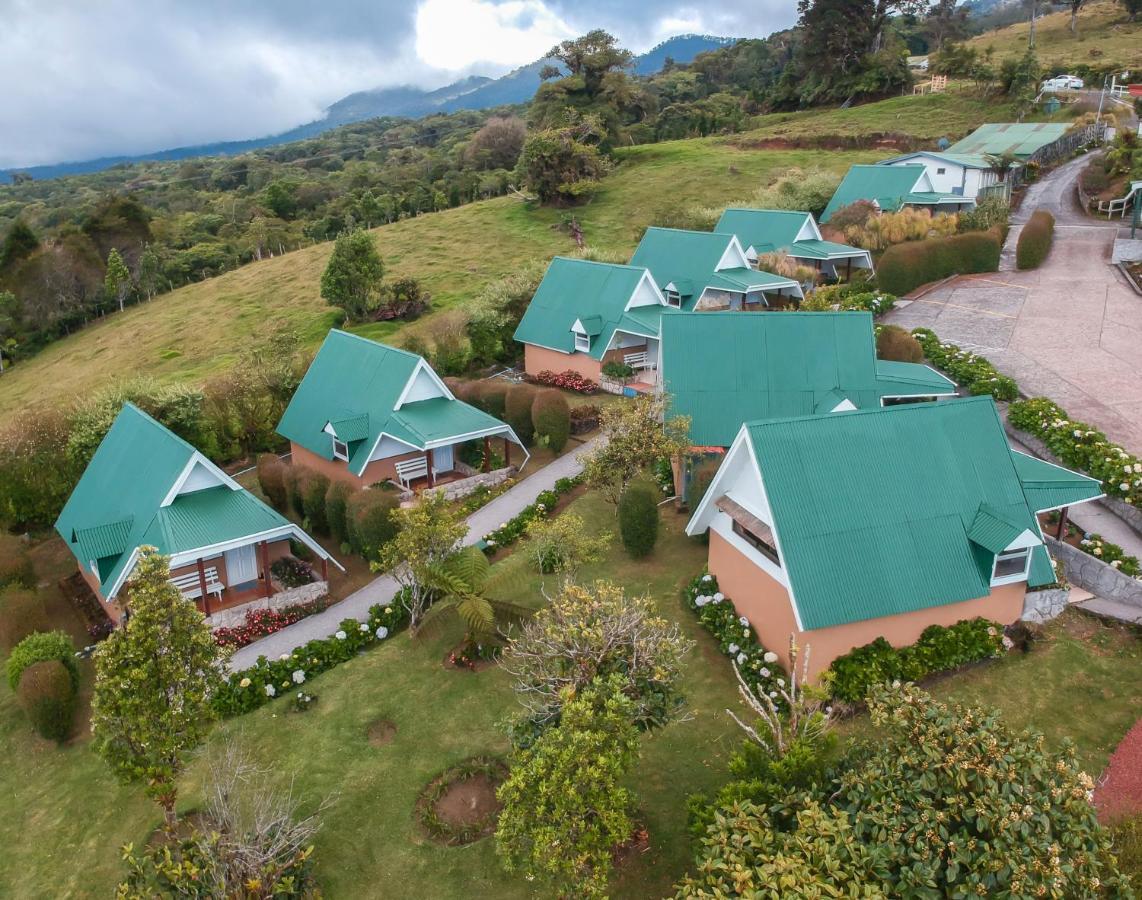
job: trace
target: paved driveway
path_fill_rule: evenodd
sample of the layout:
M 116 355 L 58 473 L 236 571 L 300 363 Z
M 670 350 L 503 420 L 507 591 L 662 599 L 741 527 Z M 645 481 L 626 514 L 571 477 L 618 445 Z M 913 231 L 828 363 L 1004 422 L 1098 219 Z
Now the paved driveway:
M 1042 268 L 1027 272 L 1008 271 L 976 276 L 963 276 L 888 314 L 884 321 L 910 328 L 928 326 L 943 339 L 984 354 L 1003 372 L 1015 378 L 1026 395 L 1051 397 L 1075 417 L 1093 424 L 1133 452 L 1142 455 L 1142 301 L 1109 262 L 1117 227 L 1091 224 L 1073 202 L 1075 177 L 1088 160 L 1081 158 L 1064 165 L 1029 190 L 1016 224 L 1037 208 L 1051 209 L 1057 220 L 1053 249 Z

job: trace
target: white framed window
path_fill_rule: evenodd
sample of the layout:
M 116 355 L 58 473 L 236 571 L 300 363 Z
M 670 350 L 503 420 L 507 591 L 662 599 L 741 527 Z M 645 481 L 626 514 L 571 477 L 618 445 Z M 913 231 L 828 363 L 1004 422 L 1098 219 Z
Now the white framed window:
M 942 175 L 946 174 L 946 168 L 944 167 L 938 167 L 936 171 L 937 175 Z
M 333 452 L 334 458 L 339 460 L 348 461 L 349 457 L 348 445 L 334 436 L 332 437 L 333 445 Z
M 667 289 L 664 293 L 664 295 L 667 305 L 676 308 L 681 308 L 681 295 L 676 291 Z
M 576 351 L 589 352 L 590 348 L 590 336 L 586 334 L 575 333 L 575 347 Z
M 1021 549 L 1007 550 L 996 555 L 993 569 L 992 584 L 1001 584 L 1025 579 L 1029 569 L 1031 549 L 1026 547 Z

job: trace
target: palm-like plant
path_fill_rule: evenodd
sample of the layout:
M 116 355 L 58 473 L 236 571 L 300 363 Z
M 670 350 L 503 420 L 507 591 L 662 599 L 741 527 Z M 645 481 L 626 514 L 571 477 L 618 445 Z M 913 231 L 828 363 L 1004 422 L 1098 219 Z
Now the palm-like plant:
M 494 629 L 497 611 L 520 612 L 520 608 L 512 604 L 490 598 L 488 593 L 505 580 L 501 574 L 493 575 L 491 566 L 483 552 L 470 545 L 429 566 L 425 573 L 425 585 L 436 597 L 424 619 L 425 623 L 437 616 L 449 611 L 454 612 L 464 623 L 470 640 L 478 640 L 491 634 Z

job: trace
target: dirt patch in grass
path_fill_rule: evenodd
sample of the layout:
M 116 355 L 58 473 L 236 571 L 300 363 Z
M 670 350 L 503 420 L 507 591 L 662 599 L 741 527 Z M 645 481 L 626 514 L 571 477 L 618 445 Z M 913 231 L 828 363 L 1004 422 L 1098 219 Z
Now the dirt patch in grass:
M 479 774 L 466 780 L 455 783 L 446 789 L 435 805 L 435 810 L 442 820 L 454 826 L 468 826 L 479 822 L 489 816 L 498 813 L 501 805 L 496 797 L 497 782 L 487 775 Z
M 616 847 L 613 853 L 614 864 L 617 869 L 621 868 L 637 858 L 642 854 L 650 850 L 649 834 L 646 828 L 640 825 L 636 827 L 632 835 L 628 840 Z
M 451 846 L 467 844 L 485 837 L 494 831 L 501 806 L 495 792 L 507 777 L 508 767 L 500 760 L 488 757 L 474 757 L 449 769 L 430 782 L 421 794 L 417 804 L 417 813 L 421 823 L 429 836 L 438 842 Z
M 366 731 L 367 739 L 372 747 L 382 747 L 391 743 L 394 739 L 397 732 L 397 727 L 392 721 L 386 718 L 379 718 L 370 723 Z
M 1105 772 L 1098 780 L 1094 793 L 1094 803 L 1100 820 L 1105 824 L 1142 814 L 1142 720 L 1139 720 L 1126 735 L 1111 756 Z

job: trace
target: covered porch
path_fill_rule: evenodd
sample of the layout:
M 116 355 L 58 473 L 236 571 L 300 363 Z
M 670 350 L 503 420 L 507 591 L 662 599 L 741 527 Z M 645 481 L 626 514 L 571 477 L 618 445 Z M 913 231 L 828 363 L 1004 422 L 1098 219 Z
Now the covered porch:
M 427 447 L 421 452 L 407 454 L 393 466 L 396 476 L 395 481 L 399 487 L 414 492 L 459 482 L 481 473 L 487 473 L 514 466 L 521 469 L 531 456 L 507 425 L 498 430 Z

